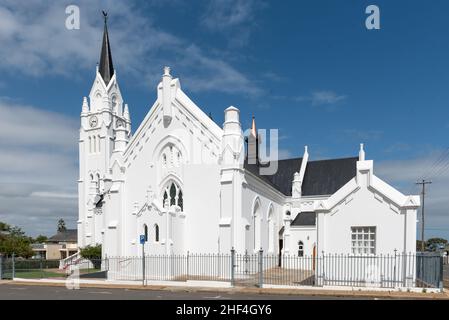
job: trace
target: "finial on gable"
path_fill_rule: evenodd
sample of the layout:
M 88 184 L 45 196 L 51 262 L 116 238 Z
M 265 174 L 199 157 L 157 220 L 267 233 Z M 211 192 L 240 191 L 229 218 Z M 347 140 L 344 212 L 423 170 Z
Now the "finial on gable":
M 365 161 L 365 156 L 364 145 L 362 142 L 360 145 L 359 157 L 359 161 Z
M 89 107 L 87 97 L 85 97 L 83 98 L 82 109 L 82 113 L 88 113 L 89 111 Z
M 171 68 L 167 66 L 165 66 L 163 70 L 164 70 L 164 72 L 163 76 L 171 76 L 170 72 L 171 70 Z

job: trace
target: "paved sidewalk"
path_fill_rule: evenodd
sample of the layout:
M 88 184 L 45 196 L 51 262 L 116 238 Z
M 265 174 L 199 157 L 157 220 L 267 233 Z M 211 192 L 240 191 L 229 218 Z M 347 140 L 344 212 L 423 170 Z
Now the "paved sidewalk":
M 163 290 L 175 292 L 219 292 L 231 294 L 266 295 L 292 295 L 316 297 L 339 297 L 343 298 L 347 297 L 358 298 L 400 299 L 449 300 L 449 291 L 445 289 L 443 293 L 425 293 L 409 292 L 387 291 L 366 291 L 352 290 L 298 289 L 262 288 L 236 287 L 213 287 L 190 286 L 152 285 L 145 286 L 125 284 L 109 283 L 105 281 L 91 281 L 89 282 L 81 282 L 79 287 L 86 288 L 98 288 L 121 289 L 146 290 Z M 37 281 L 1 280 L 0 284 L 16 285 L 43 286 L 54 286 L 65 287 L 65 283 L 44 281 Z

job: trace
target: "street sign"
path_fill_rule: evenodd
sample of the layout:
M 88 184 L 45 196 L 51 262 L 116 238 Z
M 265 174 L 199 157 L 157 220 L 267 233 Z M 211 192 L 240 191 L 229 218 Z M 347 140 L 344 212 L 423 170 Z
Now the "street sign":
M 146 238 L 145 235 L 140 235 L 140 244 L 144 244 L 146 242 Z

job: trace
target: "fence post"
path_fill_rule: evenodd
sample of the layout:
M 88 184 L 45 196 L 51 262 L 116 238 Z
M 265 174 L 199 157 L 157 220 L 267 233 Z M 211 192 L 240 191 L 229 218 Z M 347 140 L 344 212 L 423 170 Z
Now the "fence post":
M 258 263 L 259 273 L 259 288 L 262 288 L 263 286 L 263 250 L 264 249 L 260 248 L 258 257 L 259 259 Z
M 441 292 L 444 292 L 444 281 L 443 268 L 444 268 L 443 264 L 444 264 L 443 260 L 443 256 L 440 256 L 440 261 L 439 284 L 439 290 L 440 288 Z
M 189 251 L 187 251 L 187 255 L 186 260 L 187 266 L 186 270 L 187 268 L 187 279 L 185 280 L 189 279 L 189 270 L 190 272 L 189 267 Z
M 13 253 L 12 256 L 12 278 L 14 281 L 15 275 L 15 253 Z
M 231 250 L 231 286 L 235 287 L 235 250 L 233 247 Z
M 43 268 L 42 257 L 40 259 L 40 268 L 41 278 L 44 278 Z
M 3 257 L 1 253 L 0 256 L 0 280 L 4 279 L 3 278 L 3 268 L 2 270 L 3 266 Z
M 144 244 L 142 244 L 142 286 L 145 286 L 145 255 Z
M 397 263 L 396 259 L 397 255 L 397 249 L 395 249 L 394 252 L 394 272 L 393 285 L 396 289 L 397 285 L 398 287 L 396 274 L 397 272 Z

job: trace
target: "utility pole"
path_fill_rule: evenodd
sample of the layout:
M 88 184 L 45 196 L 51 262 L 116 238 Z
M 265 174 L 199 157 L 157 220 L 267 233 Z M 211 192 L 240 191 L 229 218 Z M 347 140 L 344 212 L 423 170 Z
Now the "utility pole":
M 418 185 L 422 185 L 422 214 L 421 233 L 421 251 L 424 252 L 425 248 L 424 234 L 425 218 L 425 186 L 432 183 L 431 181 L 427 181 L 424 179 L 420 180 L 422 181 L 415 183 Z

